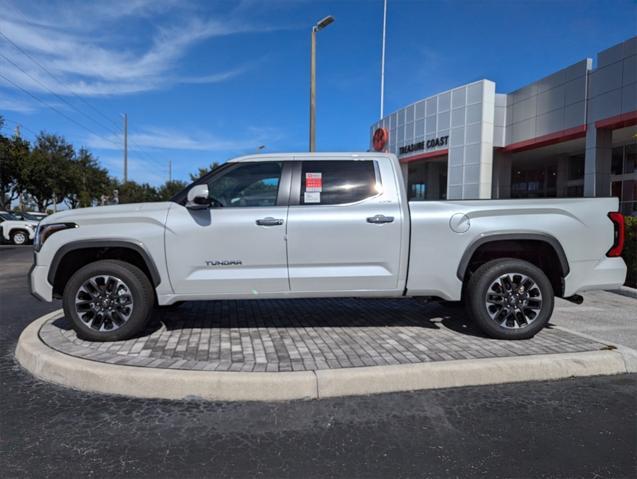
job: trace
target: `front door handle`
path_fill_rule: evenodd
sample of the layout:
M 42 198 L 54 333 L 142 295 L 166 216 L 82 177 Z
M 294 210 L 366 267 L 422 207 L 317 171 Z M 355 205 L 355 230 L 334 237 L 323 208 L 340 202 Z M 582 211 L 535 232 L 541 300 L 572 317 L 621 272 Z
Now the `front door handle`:
M 258 219 L 256 220 L 256 224 L 260 226 L 276 226 L 283 225 L 284 221 L 283 219 L 279 219 L 271 217 L 265 217 L 267 218 Z
M 392 216 L 387 216 L 379 214 L 376 215 L 371 217 L 366 218 L 368 223 L 379 224 L 390 223 L 394 221 L 394 217 Z

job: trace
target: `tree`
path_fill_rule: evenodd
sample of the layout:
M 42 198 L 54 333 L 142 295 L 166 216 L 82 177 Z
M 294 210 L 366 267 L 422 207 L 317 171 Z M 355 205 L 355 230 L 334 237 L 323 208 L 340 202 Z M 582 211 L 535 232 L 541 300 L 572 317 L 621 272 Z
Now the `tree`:
M 129 182 L 118 184 L 118 193 L 119 203 L 123 204 L 126 203 L 134 203 L 158 201 L 159 199 L 158 192 L 154 187 L 147 183 L 140 184 L 133 181 L 127 181 Z
M 11 203 L 18 198 L 23 189 L 21 182 L 21 176 L 24 160 L 28 157 L 30 148 L 29 143 L 18 136 L 6 137 L 0 133 L 0 209 L 6 210 L 10 209 Z M 4 119 L 0 116 L 0 130 L 4 124 Z
M 219 166 L 221 166 L 221 163 L 217 162 L 212 162 L 208 168 L 203 167 L 205 168 L 200 167 L 197 173 L 191 173 L 189 174 L 191 181 L 193 181 L 197 180 Z
M 39 211 L 44 211 L 50 205 L 61 202 L 71 193 L 73 181 L 72 167 L 75 153 L 73 147 L 63 137 L 42 132 L 37 136 L 35 144 L 30 153 L 24 160 L 21 176 L 22 185 L 29 193 L 37 205 Z
M 163 201 L 167 201 L 187 186 L 186 182 L 178 180 L 173 180 L 165 182 L 158 190 L 158 196 L 159 200 Z
M 99 202 L 103 194 L 104 195 L 110 196 L 115 186 L 106 169 L 100 167 L 96 158 L 86 148 L 80 148 L 72 161 L 70 170 L 71 184 L 69 193 L 65 199 L 67 205 L 71 208 L 76 208 L 80 206 L 87 207 Z

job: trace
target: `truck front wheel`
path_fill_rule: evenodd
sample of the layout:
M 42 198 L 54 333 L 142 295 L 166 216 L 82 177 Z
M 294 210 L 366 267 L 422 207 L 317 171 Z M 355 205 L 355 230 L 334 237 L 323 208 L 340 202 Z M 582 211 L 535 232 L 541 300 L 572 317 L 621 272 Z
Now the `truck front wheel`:
M 466 303 L 469 314 L 481 330 L 490 337 L 500 339 L 530 339 L 547 324 L 552 314 L 554 305 L 554 294 L 552 286 L 546 275 L 536 266 L 526 261 L 515 259 L 496 259 L 488 262 L 478 268 L 470 278 L 467 287 Z
M 152 286 L 147 276 L 137 267 L 124 261 L 114 260 L 101 260 L 89 264 L 77 270 L 66 284 L 63 295 L 63 304 L 65 315 L 71 322 L 79 338 L 95 341 L 114 341 L 128 339 L 143 331 L 154 302 L 154 296 Z
M 10 234 L 11 240 L 14 245 L 23 245 L 27 244 L 28 240 L 29 240 L 28 233 L 22 230 L 17 230 L 13 232 Z

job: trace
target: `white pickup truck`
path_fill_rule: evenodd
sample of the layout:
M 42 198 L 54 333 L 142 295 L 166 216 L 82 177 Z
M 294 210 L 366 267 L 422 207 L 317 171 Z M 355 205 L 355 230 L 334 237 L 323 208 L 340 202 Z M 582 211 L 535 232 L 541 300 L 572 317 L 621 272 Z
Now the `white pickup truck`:
M 598 198 L 519 200 L 461 200 L 409 202 L 397 157 L 389 154 L 365 153 L 255 155 L 232 160 L 198 180 L 168 202 L 110 206 L 72 210 L 51 215 L 40 223 L 35 240 L 35 261 L 29 277 L 33 294 L 41 299 L 63 298 L 64 311 L 81 337 L 92 340 L 121 340 L 141 332 L 153 307 L 191 300 L 357 296 L 362 297 L 432 297 L 464 301 L 472 318 L 488 336 L 506 339 L 530 338 L 550 320 L 555 295 L 581 301 L 577 293 L 587 290 L 618 288 L 625 280 L 626 266 L 620 255 L 623 244 L 623 221 L 616 198 Z

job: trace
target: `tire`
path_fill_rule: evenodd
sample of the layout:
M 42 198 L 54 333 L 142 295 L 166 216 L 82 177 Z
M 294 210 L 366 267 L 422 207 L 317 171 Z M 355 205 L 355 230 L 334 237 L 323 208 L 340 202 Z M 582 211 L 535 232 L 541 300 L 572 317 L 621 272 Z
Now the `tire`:
M 63 306 L 66 317 L 70 320 L 78 336 L 83 339 L 94 341 L 115 341 L 127 339 L 135 336 L 144 330 L 155 300 L 153 288 L 149 279 L 139 268 L 126 262 L 117 260 L 102 260 L 87 264 L 74 273 L 66 284 L 63 294 Z
M 465 298 L 468 313 L 480 329 L 488 336 L 493 338 L 514 340 L 531 338 L 547 324 L 552 314 L 554 305 L 554 292 L 551 284 L 544 272 L 531 263 L 516 259 L 504 258 L 491 261 L 479 267 L 468 281 Z
M 19 246 L 27 244 L 29 240 L 27 231 L 21 230 L 17 230 L 12 232 L 11 233 L 10 237 L 12 243 Z

